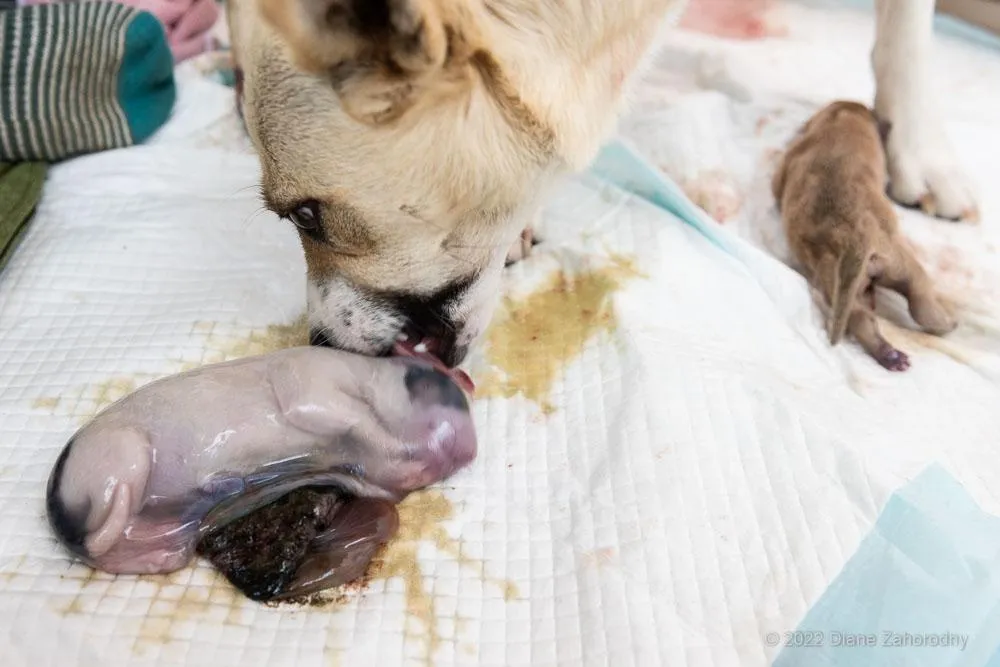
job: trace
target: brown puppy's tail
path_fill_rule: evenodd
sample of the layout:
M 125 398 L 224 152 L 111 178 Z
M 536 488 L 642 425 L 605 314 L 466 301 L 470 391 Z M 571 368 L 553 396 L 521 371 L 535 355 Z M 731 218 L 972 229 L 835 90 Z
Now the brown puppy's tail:
M 870 279 L 868 267 L 870 254 L 864 246 L 849 244 L 833 266 L 833 279 L 828 282 L 830 288 L 828 296 L 830 302 L 831 312 L 828 324 L 828 334 L 831 345 L 835 345 L 844 337 L 850 317 L 861 291 L 867 287 Z

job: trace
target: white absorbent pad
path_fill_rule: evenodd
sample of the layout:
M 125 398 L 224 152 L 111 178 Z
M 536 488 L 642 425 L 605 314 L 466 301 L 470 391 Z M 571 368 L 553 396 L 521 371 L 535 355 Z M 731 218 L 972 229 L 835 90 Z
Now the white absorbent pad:
M 293 228 L 262 211 L 255 187 L 259 167 L 240 136 L 229 90 L 193 75 L 182 77 L 180 105 L 172 122 L 148 145 L 81 158 L 54 168 L 32 228 L 0 281 L 0 660 L 5 666 L 88 665 L 579 665 L 764 666 L 796 628 L 865 632 L 888 621 L 894 630 L 966 634 L 981 647 L 991 642 L 988 601 L 974 607 L 952 604 L 965 588 L 984 596 L 995 589 L 995 542 L 968 542 L 994 526 L 1000 507 L 998 345 L 995 265 L 988 265 L 1000 215 L 995 193 L 984 197 L 982 226 L 961 228 L 906 215 L 905 228 L 953 251 L 929 261 L 944 279 L 961 281 L 960 329 L 941 345 L 898 333 L 914 364 L 907 374 L 887 374 L 849 343 L 830 350 L 806 284 L 751 232 L 777 220 L 750 178 L 766 179 L 754 128 L 764 105 L 783 105 L 779 90 L 762 103 L 702 85 L 681 95 L 659 67 L 625 136 L 657 164 L 698 174 L 713 154 L 724 165 L 752 165 L 732 173 L 738 224 L 717 225 L 623 144 L 611 145 L 592 172 L 567 182 L 548 203 L 537 253 L 505 273 L 506 299 L 487 338 L 468 364 L 481 390 L 474 407 L 481 445 L 475 464 L 433 489 L 413 495 L 401 506 L 402 530 L 368 580 L 315 607 L 267 607 L 244 600 L 203 562 L 166 577 L 110 577 L 69 562 L 44 523 L 44 486 L 55 457 L 74 430 L 103 406 L 153 378 L 189 367 L 303 342 L 304 263 Z M 959 152 L 984 184 L 1000 147 L 1000 133 L 979 111 L 1000 105 L 985 93 L 955 112 Z M 800 8 L 790 12 L 812 47 L 795 51 L 801 67 L 863 23 L 855 13 Z M 736 56 L 707 39 L 676 42 L 696 59 L 707 53 L 723 74 L 769 47 L 749 44 Z M 782 654 L 786 664 L 888 665 L 902 653 L 848 660 L 827 648 Z M 703 147 L 680 145 L 652 122 L 657 95 L 676 104 L 669 120 Z M 1000 57 L 946 43 L 945 58 L 964 58 L 1000 81 Z M 978 79 L 940 77 L 948 111 Z M 904 539 L 913 526 L 941 549 L 926 556 Z M 879 608 L 870 582 L 891 582 L 899 594 Z M 864 71 L 866 53 L 844 50 L 843 68 Z M 925 610 L 918 622 L 885 612 L 901 605 Z M 961 664 L 922 651 L 926 665 Z M 721 142 L 699 122 L 717 118 Z M 843 95 L 859 90 L 845 74 Z

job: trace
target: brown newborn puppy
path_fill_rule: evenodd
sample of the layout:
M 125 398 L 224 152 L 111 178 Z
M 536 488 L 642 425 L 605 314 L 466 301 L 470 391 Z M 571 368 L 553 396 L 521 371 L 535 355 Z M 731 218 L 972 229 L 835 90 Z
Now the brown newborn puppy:
M 893 206 L 886 195 L 887 173 L 878 122 L 870 108 L 855 102 L 840 101 L 830 104 L 811 118 L 792 141 L 774 176 L 772 186 L 793 256 L 810 283 L 822 294 L 828 308 L 827 326 L 830 342 L 835 346 L 847 331 L 881 366 L 896 372 L 909 368 L 909 358 L 882 338 L 874 312 L 876 285 L 893 290 L 906 297 L 912 317 L 927 333 L 942 335 L 953 330 L 957 323 L 938 298 L 928 276 L 901 235 Z

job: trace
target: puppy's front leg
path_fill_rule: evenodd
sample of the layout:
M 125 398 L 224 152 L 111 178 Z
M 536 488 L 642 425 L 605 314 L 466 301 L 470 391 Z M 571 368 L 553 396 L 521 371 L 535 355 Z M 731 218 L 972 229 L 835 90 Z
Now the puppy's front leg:
M 505 265 L 509 266 L 529 257 L 534 246 L 541 242 L 536 232 L 541 216 L 541 205 L 534 204 L 527 218 L 527 225 L 518 238 L 511 247 L 506 256 Z
M 886 148 L 892 198 L 905 205 L 919 205 L 927 213 L 950 219 L 978 220 L 978 209 L 974 192 L 958 164 L 949 141 L 930 80 L 935 0 L 876 0 L 876 37 L 872 58 L 876 86 L 875 111 L 888 128 Z

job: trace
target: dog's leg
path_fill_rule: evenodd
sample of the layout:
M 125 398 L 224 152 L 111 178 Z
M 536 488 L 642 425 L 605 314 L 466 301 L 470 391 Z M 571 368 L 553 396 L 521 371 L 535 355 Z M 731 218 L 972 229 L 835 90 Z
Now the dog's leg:
M 927 213 L 950 219 L 978 220 L 978 209 L 974 193 L 955 157 L 936 103 L 936 95 L 930 81 L 935 0 L 876 0 L 876 37 L 872 57 L 876 86 L 875 111 L 888 130 L 886 149 L 890 181 L 890 195 L 904 205 L 919 205 Z
M 880 282 L 887 287 L 899 293 L 907 299 L 910 313 L 916 323 L 926 332 L 940 336 L 948 333 L 956 328 L 957 322 L 940 300 L 930 278 L 918 261 L 907 248 L 900 246 L 886 266 Z
M 848 323 L 848 331 L 861 346 L 875 361 L 888 370 L 893 371 L 906 371 L 910 365 L 910 360 L 906 354 L 892 346 L 881 334 L 874 313 L 867 308 L 859 304 L 853 310 Z

